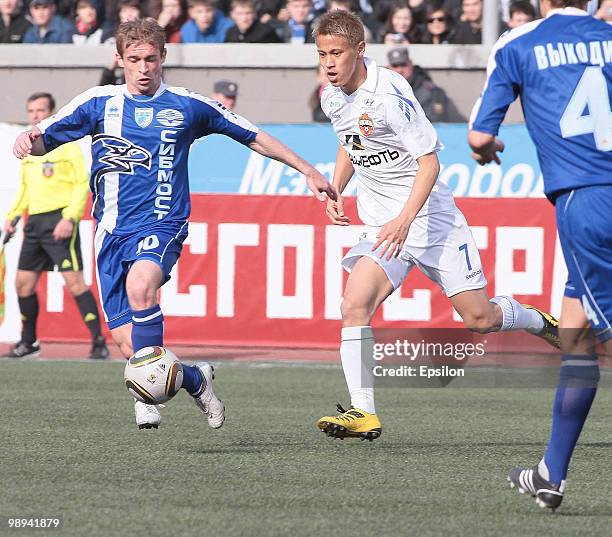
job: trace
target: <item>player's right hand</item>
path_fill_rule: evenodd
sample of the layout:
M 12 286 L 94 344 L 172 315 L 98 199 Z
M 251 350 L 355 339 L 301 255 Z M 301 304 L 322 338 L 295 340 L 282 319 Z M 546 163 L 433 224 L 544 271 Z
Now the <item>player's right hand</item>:
M 346 226 L 350 225 L 350 220 L 344 213 L 344 208 L 343 199 L 339 194 L 337 200 L 328 199 L 326 211 L 326 214 L 335 225 L 339 225 Z
M 20 134 L 15 141 L 13 149 L 13 153 L 15 157 L 22 159 L 31 154 L 32 150 L 33 142 L 37 140 L 42 134 L 38 128 L 34 127 L 33 128 Z

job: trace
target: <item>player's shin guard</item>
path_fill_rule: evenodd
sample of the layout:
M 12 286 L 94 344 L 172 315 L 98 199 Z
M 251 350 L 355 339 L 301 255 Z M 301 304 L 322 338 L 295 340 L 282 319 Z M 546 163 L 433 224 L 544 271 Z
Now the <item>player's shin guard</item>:
M 373 354 L 374 337 L 370 326 L 357 326 L 342 328 L 342 341 L 340 349 L 341 360 L 344 373 L 351 399 L 351 405 L 356 408 L 375 415 L 374 393 Z
M 131 335 L 133 351 L 134 353 L 145 347 L 152 346 L 163 346 L 164 318 L 159 305 L 156 305 L 152 307 L 144 310 L 132 310 L 132 331 Z
M 36 324 L 39 311 L 39 304 L 36 292 L 35 293 L 27 297 L 18 297 L 18 301 L 22 322 L 22 327 L 21 342 L 28 344 L 33 344 L 36 340 Z
M 534 334 L 538 333 L 543 329 L 544 325 L 542 317 L 536 310 L 527 308 L 522 305 L 513 298 L 508 296 L 496 296 L 490 299 L 490 302 L 497 304 L 501 308 L 503 320 L 499 331 L 518 330 L 526 330 Z
M 559 484 L 565 480 L 571 456 L 589 412 L 596 393 L 599 379 L 599 369 L 597 355 L 563 355 L 559 382 L 553 407 L 552 431 L 544 457 L 538 468 L 541 475 L 549 482 Z
M 90 290 L 88 290 L 83 293 L 74 297 L 84 322 L 89 330 L 93 339 L 99 338 L 101 335 L 101 329 L 98 308 L 94 297 Z

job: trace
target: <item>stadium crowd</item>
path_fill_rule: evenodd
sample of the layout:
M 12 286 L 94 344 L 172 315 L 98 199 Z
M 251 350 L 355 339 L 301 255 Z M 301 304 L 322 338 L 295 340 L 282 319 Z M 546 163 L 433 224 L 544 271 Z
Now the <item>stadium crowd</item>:
M 366 26 L 366 38 L 368 42 L 402 45 L 417 43 L 432 44 L 477 44 L 481 42 L 482 0 L 23 0 L 0 0 L 0 43 L 73 43 L 79 45 L 96 45 L 113 41 L 118 23 L 146 16 L 155 18 L 166 31 L 169 43 L 308 43 L 312 42 L 311 29 L 316 18 L 327 11 L 344 10 L 358 13 Z M 505 26 L 511 28 L 537 18 L 537 2 L 532 0 L 501 0 L 500 16 Z M 601 11 L 601 18 L 612 18 L 609 8 Z

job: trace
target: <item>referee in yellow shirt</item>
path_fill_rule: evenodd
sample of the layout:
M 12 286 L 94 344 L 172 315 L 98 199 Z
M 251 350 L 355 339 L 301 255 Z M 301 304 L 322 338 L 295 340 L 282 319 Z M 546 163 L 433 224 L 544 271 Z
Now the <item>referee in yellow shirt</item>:
M 82 317 L 92 335 L 92 346 L 89 359 L 106 359 L 109 354 L 101 329 L 97 304 L 83 277 L 79 230 L 78 224 L 83 214 L 89 191 L 88 178 L 82 154 L 77 143 L 68 143 L 41 157 L 29 156 L 22 161 L 20 186 L 14 203 L 7 215 L 4 227 L 5 233 L 12 234 L 16 231 L 11 223 L 15 217 L 28 213 L 29 217 L 24 228 L 24 239 L 18 265 L 16 286 L 22 321 L 21 339 L 6 356 L 13 358 L 33 357 L 40 355 L 40 346 L 36 336 L 36 325 L 39 309 L 36 288 L 41 272 L 51 270 L 57 265 L 64 278 L 67 288 L 75 299 Z M 52 95 L 45 93 L 35 93 L 26 102 L 29 124 L 34 125 L 53 114 L 55 104 Z

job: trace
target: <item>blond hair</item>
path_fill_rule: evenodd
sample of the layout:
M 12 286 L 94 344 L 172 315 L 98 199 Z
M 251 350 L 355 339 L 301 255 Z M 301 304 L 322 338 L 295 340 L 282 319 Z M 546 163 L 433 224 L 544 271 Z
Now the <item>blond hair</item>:
M 322 15 L 316 21 L 312 33 L 315 40 L 322 35 L 330 35 L 339 36 L 345 38 L 351 47 L 357 48 L 360 43 L 365 41 L 365 34 L 363 24 L 358 16 L 352 13 L 341 11 L 332 11 Z
M 125 22 L 119 25 L 116 34 L 116 46 L 118 54 L 122 57 L 126 48 L 134 44 L 144 43 L 153 45 L 157 47 L 162 55 L 164 51 L 166 40 L 166 34 L 164 29 L 152 18 L 146 18 Z

